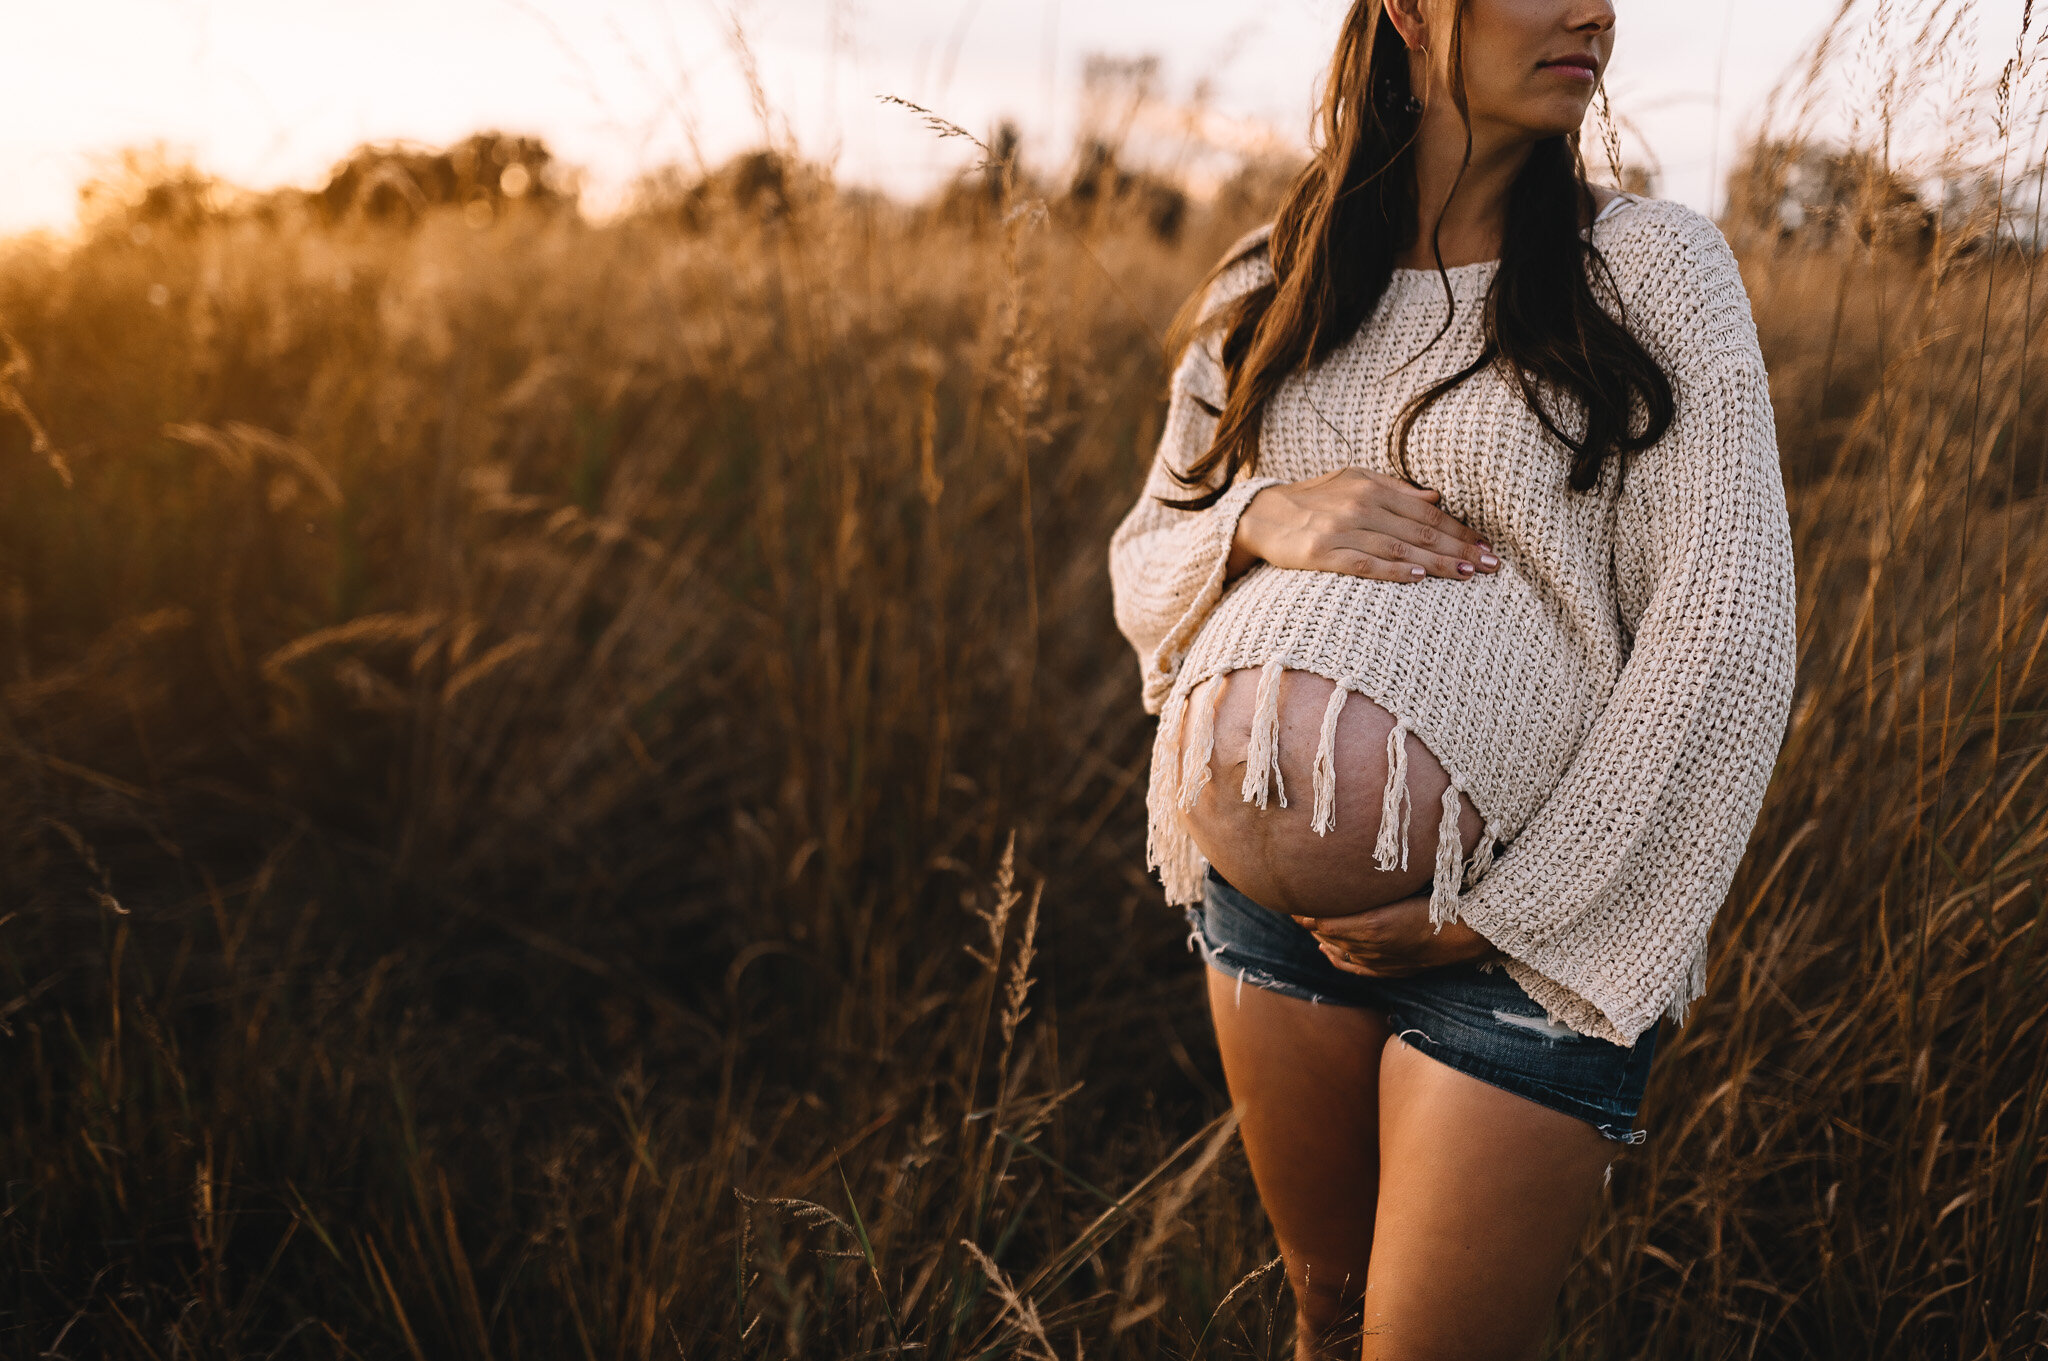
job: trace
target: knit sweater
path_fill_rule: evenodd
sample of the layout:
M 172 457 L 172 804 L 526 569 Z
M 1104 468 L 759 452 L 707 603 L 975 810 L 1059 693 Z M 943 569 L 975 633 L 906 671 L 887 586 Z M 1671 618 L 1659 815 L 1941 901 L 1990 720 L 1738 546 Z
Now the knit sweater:
M 1502 564 L 1493 575 L 1399 583 L 1258 563 L 1226 585 L 1226 563 L 1241 513 L 1259 490 L 1352 465 L 1394 473 L 1386 433 L 1408 399 L 1482 349 L 1481 312 L 1499 261 L 1450 267 L 1447 286 L 1434 270 L 1400 269 L 1359 331 L 1326 360 L 1286 380 L 1265 411 L 1256 466 L 1209 509 L 1181 512 L 1156 499 L 1191 494 L 1170 476 L 1207 449 L 1225 393 L 1218 326 L 1209 326 L 1172 375 L 1167 423 L 1143 494 L 1112 537 L 1110 560 L 1117 624 L 1139 654 L 1146 711 L 1160 715 L 1148 792 L 1148 856 L 1172 904 L 1198 903 L 1206 863 L 1180 818 L 1209 774 L 1198 758 L 1178 761 L 1183 733 L 1210 742 L 1220 675 L 1261 669 L 1245 795 L 1278 774 L 1272 695 L 1281 668 L 1306 670 L 1336 682 L 1315 767 L 1315 831 L 1355 835 L 1371 821 L 1339 784 L 1329 748 L 1346 695 L 1364 695 L 1397 718 L 1381 809 L 1380 866 L 1405 853 L 1405 734 L 1413 733 L 1450 774 L 1429 917 L 1465 923 L 1500 949 L 1506 971 L 1559 1024 L 1626 1045 L 1666 1014 L 1680 1022 L 1703 987 L 1709 930 L 1747 845 L 1785 731 L 1795 664 L 1794 564 L 1768 382 L 1746 291 L 1730 246 L 1710 218 L 1676 202 L 1623 194 L 1586 230 L 1615 276 L 1594 290 L 1671 377 L 1678 408 L 1666 436 L 1641 454 L 1607 458 L 1591 491 L 1569 488 L 1570 451 L 1545 430 L 1498 366 L 1470 377 L 1426 409 L 1409 431 L 1407 474 L 1491 544 Z M 1261 249 L 1219 277 L 1205 303 L 1210 313 L 1272 275 Z M 1456 796 L 1470 797 L 1487 829 L 1469 858 L 1457 837 Z M 1542 400 L 1563 430 L 1585 428 L 1576 399 L 1545 387 Z

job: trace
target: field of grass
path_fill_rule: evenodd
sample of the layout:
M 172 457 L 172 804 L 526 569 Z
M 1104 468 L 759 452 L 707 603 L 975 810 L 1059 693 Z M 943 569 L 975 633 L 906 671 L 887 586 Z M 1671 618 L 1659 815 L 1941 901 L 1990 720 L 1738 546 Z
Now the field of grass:
M 1285 1357 L 1292 1315 L 1223 1095 L 1196 962 L 1142 862 L 1149 723 L 1109 608 L 1105 540 L 1136 492 L 1163 414 L 1163 327 L 1208 263 L 1267 206 L 1246 194 L 1194 206 L 1169 240 L 1143 202 L 895 205 L 809 181 L 735 178 L 601 226 L 532 202 L 390 224 L 216 208 L 169 192 L 103 214 L 77 244 L 0 246 L 0 1056 L 0 1355 L 31 1357 Z M 2048 1347 L 2048 374 L 2042 373 L 2043 261 L 1944 220 L 1926 242 L 1758 235 L 1730 219 L 1770 365 L 1800 569 L 1800 690 L 1777 778 L 1718 932 L 1708 996 L 1665 1042 L 1645 1109 L 1650 1142 L 1622 1156 L 1561 1308 L 1555 1356 L 2017 1358 Z

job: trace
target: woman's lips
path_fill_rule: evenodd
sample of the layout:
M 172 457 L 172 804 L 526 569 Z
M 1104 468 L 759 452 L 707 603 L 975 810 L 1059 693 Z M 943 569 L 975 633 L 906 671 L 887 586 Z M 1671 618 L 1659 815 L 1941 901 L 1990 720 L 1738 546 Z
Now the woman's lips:
M 1597 72 L 1590 64 L 1578 59 L 1567 58 L 1554 62 L 1541 63 L 1541 69 L 1557 72 L 1574 79 L 1590 82 L 1597 79 Z

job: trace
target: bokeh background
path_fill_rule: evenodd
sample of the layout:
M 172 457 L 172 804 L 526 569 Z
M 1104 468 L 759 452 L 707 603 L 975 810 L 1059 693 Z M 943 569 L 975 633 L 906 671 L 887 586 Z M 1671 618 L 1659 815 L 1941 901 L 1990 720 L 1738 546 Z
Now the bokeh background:
M 1221 1084 L 1198 964 L 1142 861 L 1148 720 L 1106 583 L 1107 535 L 1137 494 L 1163 418 L 1169 319 L 1229 243 L 1270 213 L 1303 154 L 1308 93 L 1339 16 L 1334 3 L 591 5 L 447 3 L 9 5 L 0 35 L 0 1221 L 0 1355 L 31 1357 L 1179 1358 L 1289 1356 L 1294 1324 Z M 2045 15 L 2023 2 L 1624 3 L 1611 118 L 1585 130 L 1589 173 L 1713 213 L 1740 259 L 1765 351 L 1800 570 L 1800 687 L 1775 781 L 1716 934 L 1707 997 L 1662 1040 L 1640 1145 L 1618 1158 L 1547 1347 L 1554 1358 L 2022 1358 L 2048 1345 L 2048 398 L 2042 375 Z
M 1199 152 L 1303 145 L 1313 92 L 1346 6 L 1337 0 L 1129 0 L 1107 5 L 1071 0 L 628 0 L 311 0 L 285 7 L 252 0 L 110 0 L 40 6 L 15 0 L 5 7 L 10 40 L 0 55 L 0 232 L 72 222 L 77 188 L 109 151 L 163 142 L 210 172 L 246 186 L 316 185 L 353 145 L 399 137 L 443 146 L 486 126 L 540 137 L 582 176 L 589 210 L 616 210 L 636 176 L 665 163 L 700 170 L 760 143 L 765 132 L 744 72 L 753 63 L 774 129 L 848 181 L 921 195 L 959 167 L 961 156 L 874 97 L 898 94 L 979 132 L 1011 118 L 1034 161 L 1063 162 L 1080 130 L 1087 57 L 1156 58 L 1159 101 L 1176 111 L 1147 128 L 1160 141 L 1186 143 L 1185 111 L 1199 107 L 1206 136 L 1192 139 L 1210 176 L 1226 164 Z M 1659 193 L 1712 213 L 1730 155 L 1753 128 L 1770 93 L 1823 33 L 1840 0 L 1718 0 L 1685 6 L 1623 0 L 1609 88 L 1631 158 L 1659 170 Z M 1981 0 L 1971 18 L 1986 36 L 2017 25 L 2023 0 Z

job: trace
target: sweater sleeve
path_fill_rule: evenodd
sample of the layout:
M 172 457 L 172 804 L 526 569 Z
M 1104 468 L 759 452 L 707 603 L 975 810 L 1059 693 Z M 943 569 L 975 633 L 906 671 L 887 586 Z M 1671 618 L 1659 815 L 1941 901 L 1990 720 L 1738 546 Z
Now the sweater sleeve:
M 1239 520 L 1253 496 L 1284 479 L 1239 475 L 1217 503 L 1198 511 L 1178 510 L 1161 503 L 1160 496 L 1183 500 L 1196 492 L 1172 476 L 1175 469 L 1185 470 L 1210 447 L 1217 419 L 1204 407 L 1221 408 L 1226 396 L 1219 327 L 1210 326 L 1189 346 L 1171 379 L 1167 419 L 1142 493 L 1111 536 L 1109 562 L 1116 625 L 1136 651 L 1141 671 L 1143 705 L 1147 713 L 1159 714 L 1189 645 L 1223 594 L 1226 565 Z M 1204 318 L 1271 276 L 1261 254 L 1243 259 L 1216 280 L 1203 304 Z
M 1678 1021 L 1703 988 L 1708 934 L 1747 846 L 1784 734 L 1794 683 L 1796 606 L 1793 555 L 1768 383 L 1748 302 L 1732 252 L 1712 221 L 1688 209 L 1638 278 L 1655 277 L 1654 326 L 1636 331 L 1673 377 L 1679 410 L 1663 441 L 1627 461 L 1616 513 L 1614 567 L 1625 631 L 1634 637 L 1616 685 L 1556 788 L 1482 880 L 1458 899 L 1458 916 L 1508 955 L 1507 970 L 1557 1021 L 1619 1043 L 1631 1043 L 1666 1013 Z

